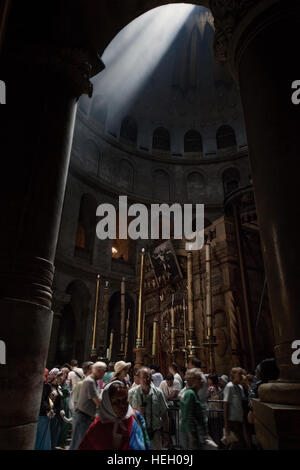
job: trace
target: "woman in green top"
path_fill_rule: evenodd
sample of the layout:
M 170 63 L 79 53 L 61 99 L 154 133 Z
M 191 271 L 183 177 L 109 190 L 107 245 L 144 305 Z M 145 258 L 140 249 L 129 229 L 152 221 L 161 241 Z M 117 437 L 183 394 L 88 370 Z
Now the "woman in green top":
M 208 428 L 207 424 L 208 420 L 205 404 L 199 400 L 197 393 L 203 384 L 201 373 L 201 369 L 193 368 L 188 371 L 185 378 L 186 380 L 187 388 L 180 402 L 181 414 L 181 421 L 180 430 L 182 434 L 183 445 L 186 450 L 192 450 L 201 449 L 205 439 L 208 434 Z

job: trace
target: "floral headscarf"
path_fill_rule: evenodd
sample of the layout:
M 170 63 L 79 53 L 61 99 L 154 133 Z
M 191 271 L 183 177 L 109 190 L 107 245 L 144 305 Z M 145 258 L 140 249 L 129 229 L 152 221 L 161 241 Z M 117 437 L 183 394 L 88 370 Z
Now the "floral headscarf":
M 53 381 L 58 375 L 61 375 L 61 371 L 58 368 L 54 368 L 49 372 L 48 377 L 48 383 Z

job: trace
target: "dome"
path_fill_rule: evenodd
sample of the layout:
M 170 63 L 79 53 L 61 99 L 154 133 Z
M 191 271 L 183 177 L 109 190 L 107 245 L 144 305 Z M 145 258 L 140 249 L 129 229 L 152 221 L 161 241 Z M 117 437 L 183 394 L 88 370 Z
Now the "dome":
M 94 91 L 92 100 L 85 97 L 80 100 L 79 108 L 95 126 L 124 144 L 153 155 L 173 158 L 186 157 L 212 158 L 229 148 L 236 151 L 246 146 L 246 140 L 242 109 L 238 89 L 225 66 L 219 64 L 214 57 L 213 47 L 214 33 L 214 22 L 211 12 L 207 8 L 184 4 L 172 4 L 153 9 L 141 16 L 124 28 L 113 40 L 107 48 L 102 58 L 106 68 L 103 72 L 93 79 Z

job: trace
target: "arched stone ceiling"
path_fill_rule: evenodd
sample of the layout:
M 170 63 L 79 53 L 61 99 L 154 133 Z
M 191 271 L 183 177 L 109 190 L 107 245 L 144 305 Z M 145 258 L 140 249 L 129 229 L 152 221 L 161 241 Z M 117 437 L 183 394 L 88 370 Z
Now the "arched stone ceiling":
M 84 27 L 89 37 L 90 46 L 101 55 L 112 40 L 125 26 L 141 15 L 154 8 L 168 4 L 183 3 L 191 4 L 209 7 L 209 0 L 197 0 L 189 2 L 177 1 L 147 0 L 113 0 L 102 0 L 100 3 L 99 0 L 80 0 L 81 4 L 81 10 L 83 14 L 82 19 L 84 23 Z

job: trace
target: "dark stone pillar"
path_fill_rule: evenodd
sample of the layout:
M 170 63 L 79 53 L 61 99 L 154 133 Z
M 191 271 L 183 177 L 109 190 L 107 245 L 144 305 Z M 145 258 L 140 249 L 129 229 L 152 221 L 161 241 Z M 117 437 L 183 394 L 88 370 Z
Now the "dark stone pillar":
M 267 0 L 262 2 L 251 0 L 242 0 L 236 7 L 236 2 L 212 0 L 211 4 L 216 20 L 216 52 L 223 59 L 229 59 L 233 73 L 239 81 L 245 116 L 248 137 L 249 153 L 254 185 L 261 236 L 275 336 L 275 353 L 280 372 L 279 381 L 261 386 L 259 392 L 261 402 L 256 406 L 257 434 L 264 448 L 294 448 L 300 445 L 299 430 L 294 426 L 295 420 L 289 421 L 292 406 L 299 423 L 300 409 L 300 367 L 292 363 L 292 342 L 300 337 L 300 253 L 298 221 L 299 215 L 299 185 L 300 107 L 294 106 L 291 100 L 292 91 L 291 84 L 300 77 L 300 61 L 291 55 L 299 39 L 300 17 L 300 6 L 298 1 Z
M 44 371 L 47 356 L 53 314 L 51 308 L 55 253 L 67 175 L 76 109 L 76 101 L 82 93 L 91 94 L 90 76 L 102 69 L 100 61 L 90 59 L 90 53 L 83 49 L 86 45 L 80 36 L 76 36 L 73 27 L 78 25 L 79 12 L 72 10 L 70 2 L 46 2 L 46 14 L 40 10 L 39 2 L 15 2 L 10 13 L 4 45 L 0 59 L 0 78 L 6 82 L 7 92 L 7 104 L 0 109 L 0 149 L 1 159 L 0 212 L 2 221 L 0 235 L 0 339 L 5 341 L 7 350 L 7 364 L 0 366 L 0 449 L 30 449 L 34 447 L 37 418 L 39 413 Z

